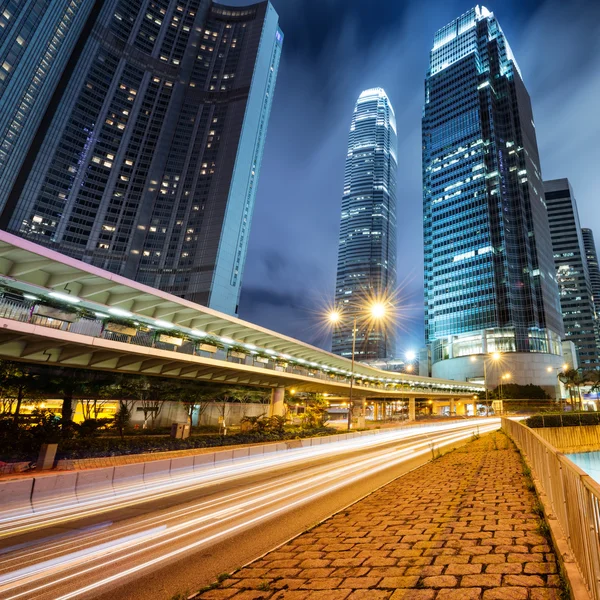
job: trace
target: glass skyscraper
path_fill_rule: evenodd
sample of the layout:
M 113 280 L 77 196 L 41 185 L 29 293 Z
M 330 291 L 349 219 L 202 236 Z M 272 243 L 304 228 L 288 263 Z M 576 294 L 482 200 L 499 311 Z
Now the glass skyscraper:
M 576 200 L 568 178 L 544 181 L 544 190 L 552 239 L 555 264 L 565 331 L 565 339 L 573 342 L 577 348 L 579 364 L 584 369 L 599 367 L 599 347 L 598 332 L 592 291 L 582 232 L 580 225 Z
M 593 231 L 588 228 L 582 228 L 582 235 L 586 257 L 595 310 L 597 318 L 600 318 L 600 269 L 595 241 Z
M 19 0 L 0 3 L 0 209 L 5 205 L 6 198 L 15 182 L 28 151 L 43 121 L 46 110 L 72 57 L 77 54 L 81 36 L 87 33 L 96 15 L 95 0 Z
M 202 0 L 102 1 L 78 54 L 64 69 L 63 79 L 27 149 L 13 165 L 14 179 L 1 196 L 0 227 L 95 265 L 230 314 L 236 313 L 261 162 L 283 39 L 276 12 L 269 2 L 236 8 Z
M 493 352 L 503 353 L 503 362 L 516 383 L 555 383 L 555 375 L 547 377 L 546 368 L 560 365 L 563 328 L 531 103 L 515 58 L 495 16 L 484 7 L 476 6 L 435 33 L 425 85 L 425 100 L 422 125 L 424 204 L 425 298 L 426 338 L 432 349 L 433 375 L 459 379 L 483 376 L 483 362 Z
M 357 101 L 352 118 L 345 169 L 339 242 L 335 302 L 343 317 L 340 325 L 333 333 L 332 351 L 347 358 L 352 355 L 352 324 L 355 316 L 358 320 L 355 358 L 359 360 L 372 360 L 392 357 L 394 350 L 394 332 L 388 327 L 380 327 L 364 318 L 364 304 L 374 299 L 394 297 L 396 285 L 396 188 L 397 166 L 397 135 L 395 113 L 385 91 L 379 87 L 363 91 Z

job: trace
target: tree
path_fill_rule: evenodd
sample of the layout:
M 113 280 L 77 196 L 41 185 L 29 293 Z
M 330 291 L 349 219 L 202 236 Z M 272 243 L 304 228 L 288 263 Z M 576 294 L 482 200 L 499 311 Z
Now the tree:
M 114 426 L 118 429 L 121 439 L 125 438 L 124 437 L 124 432 L 127 427 L 129 423 L 130 417 L 130 410 L 125 402 L 121 401 L 119 403 L 119 408 L 114 418 L 113 422 Z
M 579 370 L 572 369 L 558 374 L 558 378 L 565 386 L 569 392 L 570 400 L 573 407 L 575 406 L 574 400 L 575 396 L 575 390 L 577 393 L 577 402 L 579 406 L 579 410 L 582 410 L 581 386 L 585 384 L 586 379 Z
M 17 428 L 22 404 L 25 399 L 34 400 L 41 397 L 42 384 L 38 374 L 33 372 L 27 368 L 27 366 L 20 363 L 9 361 L 0 361 L 0 387 L 2 390 L 2 396 L 7 399 L 10 398 L 11 404 L 15 403 L 15 409 L 13 415 L 13 424 Z
M 198 416 L 198 424 L 201 417 L 206 411 L 211 403 L 212 403 L 222 394 L 223 388 L 215 386 L 208 386 L 199 384 L 195 382 L 187 382 L 179 388 L 180 396 L 180 401 L 184 406 L 187 413 L 190 426 L 193 424 L 193 414 L 196 412 Z
M 144 423 L 143 428 L 146 429 L 148 424 L 148 420 L 152 419 L 153 426 L 162 409 L 164 401 L 177 399 L 177 390 L 170 381 L 142 376 L 142 377 L 129 378 L 123 381 L 121 385 L 121 394 L 124 398 L 133 399 L 140 404 L 144 415 Z

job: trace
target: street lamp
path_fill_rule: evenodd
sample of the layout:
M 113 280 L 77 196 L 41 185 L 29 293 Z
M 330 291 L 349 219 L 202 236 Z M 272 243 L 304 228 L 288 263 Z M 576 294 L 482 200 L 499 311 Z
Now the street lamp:
M 493 352 L 487 359 L 484 354 L 483 359 L 484 373 L 484 383 L 486 395 L 486 416 L 489 416 L 489 400 L 488 391 L 487 368 L 487 361 L 489 360 L 495 362 L 499 361 L 502 355 L 498 352 Z M 471 362 L 477 362 L 477 356 L 471 356 Z
M 352 421 L 353 397 L 355 354 L 356 339 L 358 316 L 354 315 L 352 321 L 352 344 L 351 367 L 349 397 L 348 422 L 348 430 L 350 430 Z M 386 317 L 387 313 L 387 308 L 385 303 L 380 301 L 375 301 L 366 307 L 367 314 L 369 314 L 372 319 L 380 321 Z M 329 322 L 333 325 L 339 324 L 342 320 L 342 315 L 339 309 L 335 309 L 329 312 L 328 317 Z M 368 338 L 368 330 L 367 335 Z

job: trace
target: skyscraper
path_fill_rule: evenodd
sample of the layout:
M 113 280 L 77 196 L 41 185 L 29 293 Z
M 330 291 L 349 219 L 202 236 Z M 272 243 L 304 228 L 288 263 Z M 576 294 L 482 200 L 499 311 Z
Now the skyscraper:
M 498 383 L 501 373 L 510 372 L 514 383 L 534 383 L 554 387 L 556 375 L 546 370 L 561 366 L 561 339 L 563 328 L 531 104 L 515 58 L 495 16 L 484 7 L 476 6 L 435 33 L 425 85 L 425 101 L 422 126 L 423 150 L 426 339 L 432 347 L 433 376 L 461 379 L 482 378 L 491 353 L 502 353 L 502 360 L 487 366 L 488 383 L 491 388 Z
M 0 2 L 0 208 L 2 208 L 43 120 L 46 111 L 65 71 L 73 66 L 68 64 L 79 52 L 80 39 L 89 33 L 97 13 L 96 0 L 22 0 L 18 2 Z
M 565 339 L 572 341 L 577 349 L 580 366 L 585 369 L 600 366 L 598 331 L 586 256 L 575 196 L 568 179 L 544 181 L 544 189 L 549 218 L 557 280 L 558 284 L 565 331 Z
M 77 59 L 63 73 L 64 92 L 58 89 L 25 155 L 14 164 L 16 174 L 10 188 L 2 193 L 0 227 L 85 261 L 227 313 L 236 313 L 261 162 L 283 39 L 276 12 L 269 2 L 236 8 L 201 0 L 132 3 L 127 0 L 104 0 Z
M 582 228 L 582 234 L 588 269 L 596 314 L 597 318 L 600 319 L 600 269 L 593 231 L 588 228 Z
M 360 326 L 357 333 L 355 358 L 362 360 L 389 358 L 394 352 L 394 336 L 391 330 L 367 322 L 361 323 L 364 303 L 377 298 L 393 296 L 396 285 L 396 204 L 397 140 L 396 121 L 393 108 L 384 90 L 379 87 L 363 91 L 357 101 L 352 118 L 345 169 L 340 230 L 335 299 L 336 306 L 344 313 L 343 322 L 333 335 L 332 351 L 346 357 L 352 356 L 352 322 L 354 317 L 358 318 Z

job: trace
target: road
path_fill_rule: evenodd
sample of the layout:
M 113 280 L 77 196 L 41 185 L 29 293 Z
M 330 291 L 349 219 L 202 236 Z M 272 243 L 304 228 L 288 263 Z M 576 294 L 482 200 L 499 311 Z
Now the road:
M 189 471 L 147 483 L 132 482 L 117 490 L 91 491 L 85 496 L 56 499 L 35 506 L 35 511 L 3 513 L 0 519 L 0 598 L 8 600 L 91 598 L 132 600 L 169 599 L 179 592 L 191 592 L 213 581 L 219 573 L 232 571 L 388 482 L 431 459 L 432 450 L 457 446 L 471 438 L 474 432 L 484 433 L 499 428 L 500 419 L 491 418 L 449 422 L 425 427 L 393 429 L 372 436 L 245 459 L 200 471 Z

